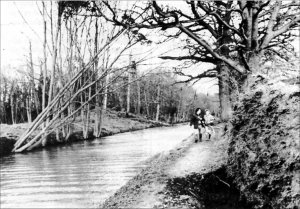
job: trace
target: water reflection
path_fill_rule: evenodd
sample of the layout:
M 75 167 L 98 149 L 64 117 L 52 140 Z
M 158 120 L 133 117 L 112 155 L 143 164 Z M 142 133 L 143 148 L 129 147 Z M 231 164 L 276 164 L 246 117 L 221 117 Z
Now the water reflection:
M 71 145 L 60 147 L 54 147 L 30 153 L 7 156 L 1 159 L 1 208 L 11 208 L 23 207 L 36 208 L 62 208 L 71 207 L 94 208 L 111 195 L 131 178 L 145 165 L 141 162 L 154 155 L 160 152 L 168 150 L 190 135 L 191 129 L 186 125 L 177 125 L 179 126 L 149 129 L 130 133 L 125 133 L 107 137 L 98 140 L 79 142 Z

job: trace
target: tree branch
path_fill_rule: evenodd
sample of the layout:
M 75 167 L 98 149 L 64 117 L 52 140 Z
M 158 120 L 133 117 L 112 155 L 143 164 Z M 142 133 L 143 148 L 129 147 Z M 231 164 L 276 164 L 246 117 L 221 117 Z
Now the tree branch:
M 214 69 L 209 69 L 202 73 L 197 75 L 198 76 L 188 75 L 190 74 L 185 74 L 180 71 L 175 71 L 176 74 L 183 76 L 190 77 L 187 80 L 175 82 L 178 83 L 188 83 L 194 80 L 197 80 L 194 82 L 196 82 L 203 78 L 216 78 L 218 74 L 216 68 L 212 68 Z
M 183 60 L 195 60 L 200 62 L 204 62 L 215 63 L 216 61 L 216 59 L 208 57 L 203 58 L 195 56 L 182 56 L 178 57 L 168 56 L 160 56 L 159 58 L 163 59 L 176 60 L 180 61 Z
M 274 9 L 271 15 L 271 17 L 268 23 L 267 30 L 266 29 L 266 34 L 263 38 L 263 43 L 262 41 L 261 47 L 262 49 L 266 47 L 269 43 L 271 40 L 273 36 L 273 27 L 276 21 L 281 5 L 282 1 L 281 0 L 277 0 L 275 4 L 276 4 Z
M 223 61 L 237 71 L 242 74 L 246 72 L 246 69 L 239 64 L 239 63 L 234 61 L 230 59 L 220 55 L 212 49 L 212 48 L 204 39 L 199 36 L 196 36 L 193 32 L 181 25 L 176 26 L 185 33 L 199 44 L 205 48 L 212 56 L 219 60 Z

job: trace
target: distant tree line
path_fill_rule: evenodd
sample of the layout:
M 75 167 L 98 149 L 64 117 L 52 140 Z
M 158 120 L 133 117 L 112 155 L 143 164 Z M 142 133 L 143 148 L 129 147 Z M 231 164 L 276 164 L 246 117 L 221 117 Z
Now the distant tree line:
M 138 79 L 129 85 L 125 85 L 128 81 L 128 75 L 120 77 L 108 88 L 107 97 L 107 108 L 117 111 L 131 113 L 144 116 L 151 120 L 155 120 L 173 123 L 175 122 L 188 120 L 190 115 L 195 107 L 208 108 L 215 114 L 219 115 L 219 103 L 217 95 L 214 96 L 198 93 L 191 87 L 181 83 L 177 83 L 175 76 L 172 72 L 159 71 L 150 74 Z M 32 122 L 42 111 L 43 94 L 42 91 L 44 85 L 42 74 L 37 78 L 29 73 L 24 72 L 23 76 L 15 77 L 10 77 L 1 73 L 0 118 L 0 123 L 13 124 L 19 123 Z M 93 112 L 97 105 L 95 98 L 90 103 L 90 108 Z M 74 107 L 77 108 L 80 106 L 81 98 L 79 97 L 74 102 Z M 135 78 L 139 76 L 137 71 L 133 71 L 130 77 Z M 49 90 L 50 80 L 47 76 L 46 81 L 46 90 Z M 48 95 L 46 92 L 46 99 L 45 104 L 48 105 Z M 124 86 L 117 91 L 113 91 L 120 86 Z M 130 87 L 130 94 L 128 94 L 128 87 Z M 99 99 L 103 99 L 104 95 Z

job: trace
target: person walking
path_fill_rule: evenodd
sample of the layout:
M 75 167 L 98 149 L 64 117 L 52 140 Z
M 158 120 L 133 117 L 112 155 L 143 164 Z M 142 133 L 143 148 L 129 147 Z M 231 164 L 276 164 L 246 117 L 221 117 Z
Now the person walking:
M 204 117 L 205 123 L 205 133 L 209 134 L 208 135 L 209 140 L 210 139 L 212 134 L 214 131 L 212 127 L 213 123 L 215 119 L 213 115 L 211 115 L 210 111 L 207 109 L 206 108 Z
M 190 126 L 193 126 L 196 133 L 194 134 L 198 134 L 198 136 L 195 140 L 195 143 L 203 141 L 202 140 L 202 136 L 205 130 L 205 126 L 204 111 L 199 108 L 196 108 L 194 114 L 192 114 L 190 124 Z

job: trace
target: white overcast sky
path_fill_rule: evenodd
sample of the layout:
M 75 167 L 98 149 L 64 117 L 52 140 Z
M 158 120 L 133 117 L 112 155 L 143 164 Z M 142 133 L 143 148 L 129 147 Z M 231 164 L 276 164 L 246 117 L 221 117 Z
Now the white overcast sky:
M 43 34 L 42 22 L 42 18 L 39 13 L 37 9 L 36 4 L 34 1 L 1 1 L 1 67 L 9 65 L 16 66 L 24 64 L 26 57 L 25 59 L 24 55 L 28 54 L 29 44 L 29 39 L 32 43 L 33 52 L 40 52 L 40 44 L 39 44 L 42 39 L 39 39 L 38 37 L 30 28 L 24 21 L 18 11 L 17 9 L 18 7 L 24 17 L 28 22 L 32 28 L 39 36 Z
M 38 63 L 37 56 L 41 57 L 42 51 L 42 37 L 43 31 L 42 22 L 42 18 L 39 12 L 35 1 L 6 1 L 1 0 L 1 68 L 2 70 L 5 65 L 7 70 L 7 66 L 12 66 L 11 70 L 11 74 L 14 74 L 13 67 L 17 67 L 21 65 L 25 65 L 26 61 L 26 55 L 28 54 L 29 46 L 29 41 L 32 41 L 32 46 L 34 62 Z M 216 82 L 209 79 L 205 80 L 201 80 L 195 87 L 197 90 L 203 93 L 208 93 L 208 92 L 212 94 L 217 92 Z M 21 13 L 28 23 L 27 25 L 19 13 L 18 8 L 21 12 Z M 299 41 L 294 44 L 299 52 Z M 196 68 L 201 68 L 205 69 L 206 65 L 201 65 Z M 191 72 L 197 71 L 197 69 L 192 69 Z

